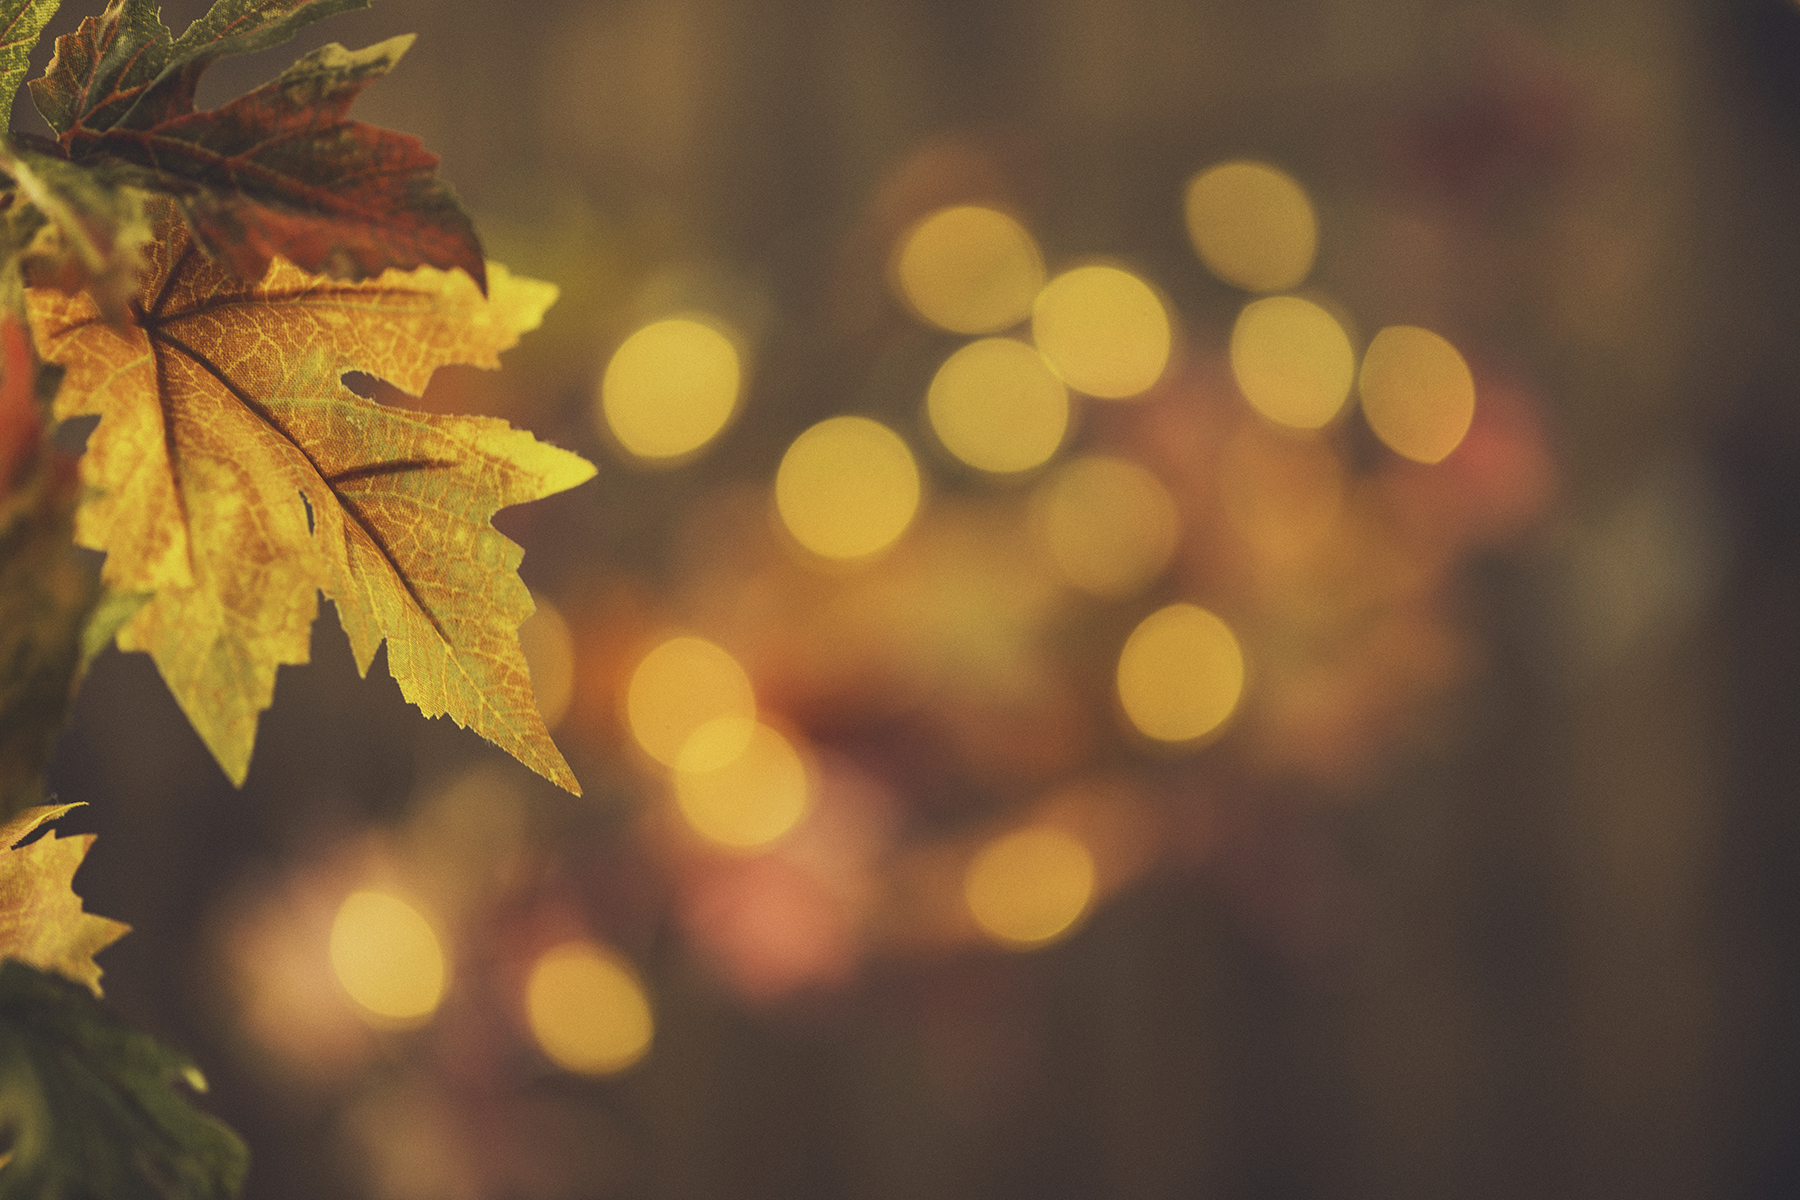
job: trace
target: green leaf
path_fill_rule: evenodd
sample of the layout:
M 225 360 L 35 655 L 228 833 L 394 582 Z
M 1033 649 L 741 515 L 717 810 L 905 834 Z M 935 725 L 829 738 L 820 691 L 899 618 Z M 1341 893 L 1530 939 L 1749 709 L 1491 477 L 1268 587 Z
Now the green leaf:
M 0 504 L 0 817 L 43 802 L 43 775 L 55 739 L 67 714 L 80 658 L 80 633 L 98 590 L 93 568 L 78 562 L 70 546 L 77 489 L 73 471 L 52 461 L 42 461 L 34 475 Z
M 93 168 L 16 146 L 0 148 L 0 167 L 12 177 L 19 193 L 42 220 L 22 252 L 31 286 L 52 286 L 71 294 L 84 289 L 92 293 L 109 321 L 122 322 L 129 299 L 134 295 L 142 264 L 141 251 L 153 233 L 144 205 L 145 193 L 132 185 L 142 173 L 138 168 L 106 164 Z
M 192 1062 L 148 1035 L 125 1026 L 81 986 L 13 961 L 0 966 L 0 1124 L 13 1135 L 11 1158 L 0 1171 L 0 1200 L 227 1200 L 240 1190 L 249 1159 L 244 1145 L 226 1125 L 193 1107 L 180 1085 L 205 1086 Z
M 142 591 L 123 591 L 107 588 L 102 590 L 100 598 L 89 615 L 81 633 L 81 653 L 78 676 L 82 678 L 96 657 L 112 644 L 117 633 L 152 597 L 153 593 Z
M 99 589 L 95 571 L 77 558 L 70 545 L 79 490 L 72 462 L 45 451 L 43 433 L 48 395 L 62 371 L 38 363 L 24 318 L 16 271 L 0 272 L 0 818 L 42 802 L 44 769 L 68 709 L 79 662 L 80 631 Z
M 45 25 L 58 8 L 60 0 L 3 0 L 0 4 L 0 133 L 10 128 L 10 117 L 14 97 L 29 68 L 29 55 L 35 47 Z
M 207 14 L 190 25 L 171 47 L 170 63 L 122 123 L 133 128 L 147 128 L 173 115 L 193 111 L 195 88 L 206 67 L 221 58 L 260 51 L 286 42 L 305 26 L 337 13 L 368 7 L 370 0 L 217 0 Z
M 29 84 L 35 104 L 73 157 L 81 157 L 83 143 L 117 125 L 140 129 L 193 110 L 194 89 L 203 71 L 219 58 L 262 50 L 284 42 L 308 24 L 341 11 L 368 6 L 368 0 L 219 0 L 176 41 L 162 24 L 156 7 L 147 0 L 112 0 L 101 16 L 85 18 L 76 32 L 57 38 L 56 51 L 44 77 Z

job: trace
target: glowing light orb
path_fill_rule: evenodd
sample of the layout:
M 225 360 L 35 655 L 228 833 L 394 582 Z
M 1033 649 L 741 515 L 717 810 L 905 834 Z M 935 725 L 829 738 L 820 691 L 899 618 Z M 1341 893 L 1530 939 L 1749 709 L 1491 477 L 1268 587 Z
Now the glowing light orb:
M 518 635 L 530 674 L 536 706 L 547 727 L 554 728 L 565 714 L 573 697 L 575 676 L 574 643 L 568 624 L 554 604 L 534 593 L 535 610 L 519 627 Z
M 626 695 L 626 718 L 635 740 L 653 759 L 674 767 L 682 749 L 696 730 L 722 718 L 740 718 L 747 743 L 749 719 L 755 716 L 756 706 L 750 679 L 731 654 L 715 644 L 697 637 L 680 636 L 661 643 L 641 660 L 629 682 Z
M 1060 829 L 1041 826 L 1018 830 L 991 841 L 972 859 L 964 878 L 964 891 L 969 910 L 979 926 L 997 942 L 1017 949 L 1042 946 L 1068 931 L 1092 902 L 1096 875 L 1092 855 L 1079 839 Z
M 1128 719 L 1144 735 L 1166 743 L 1195 740 L 1217 729 L 1235 709 L 1243 688 L 1245 665 L 1240 645 L 1229 627 L 1213 613 L 1191 604 L 1177 602 L 1148 615 L 1129 636 L 1120 656 L 1117 672 L 1118 693 Z
M 329 957 L 338 980 L 357 1005 L 367 1013 L 388 1021 L 409 1023 L 421 1021 L 437 1009 L 446 987 L 447 965 L 439 940 L 430 923 L 418 909 L 394 896 L 374 891 L 358 891 L 345 898 L 334 920 L 329 937 Z
M 1274 296 L 1253 301 L 1240 312 L 1230 339 L 1230 362 L 1238 386 L 1252 406 L 1268 419 L 1297 429 L 1321 428 L 1337 414 L 1349 394 L 1355 371 L 1354 351 L 1343 328 L 1329 312 L 1313 302 L 1295 296 Z
M 1042 485 L 1035 498 L 1036 527 L 1060 573 L 1074 586 L 1099 597 L 1115 599 L 1135 593 L 1165 568 L 1175 549 L 1178 533 L 1177 508 L 1168 491 L 1150 471 L 1126 459 L 1090 455 L 1067 463 Z
M 601 1075 L 619 1072 L 639 1061 L 649 1049 L 655 1032 L 652 1008 L 636 972 L 616 954 L 585 940 L 574 940 L 549 949 L 534 963 L 526 987 L 526 1011 L 531 1032 L 546 1057 L 563 1069 L 582 1074 Z
M 706 839 L 729 847 L 746 848 L 769 844 L 787 833 L 807 814 L 811 801 L 805 765 L 791 743 L 780 732 L 759 723 L 728 718 L 700 727 L 684 746 L 676 765 L 675 789 L 678 807 L 692 828 Z
M 1267 164 L 1250 161 L 1234 161 L 1216 165 L 1196 175 L 1188 185 L 1185 198 L 1186 223 L 1195 249 L 1209 270 L 1222 281 L 1250 291 L 1265 292 L 1291 288 L 1302 282 L 1310 271 L 1317 251 L 1318 234 L 1316 214 L 1304 188 L 1288 174 Z
M 777 509 L 786 528 L 803 547 L 825 558 L 845 560 L 867 557 L 887 548 L 907 529 L 921 501 L 921 481 L 914 458 L 901 437 L 874 420 L 855 416 L 839 416 L 822 421 L 805 431 L 791 444 L 778 469 L 775 487 Z
M 1362 410 L 1371 427 L 1386 445 L 1404 457 L 1428 464 L 1440 462 L 1458 447 L 1472 423 L 1475 405 L 1474 379 L 1462 356 L 1449 341 L 1430 331 L 1414 326 L 1390 326 L 1379 331 L 1365 352 L 1359 383 Z
M 1032 236 L 1014 218 L 990 208 L 964 205 L 937 210 L 913 226 L 903 237 L 894 264 L 895 278 L 903 298 L 927 321 L 952 332 L 967 334 L 993 333 L 1017 325 L 1029 315 L 1032 300 L 1045 281 L 1043 258 Z
M 1049 459 L 1060 445 L 1068 426 L 1069 402 L 1066 389 L 1033 347 L 1009 338 L 988 338 L 966 345 L 950 356 L 938 370 L 927 391 L 927 413 L 933 429 L 952 455 L 977 469 L 997 473 L 1014 473 L 1037 467 Z
M 710 324 L 684 317 L 655 322 L 634 332 L 615 352 L 601 380 L 599 404 L 606 426 L 629 453 L 646 459 L 673 458 L 697 450 L 719 433 L 737 406 L 741 371 L 738 353 L 731 339 Z
M 1039 351 L 1071 388 L 1100 398 L 1125 399 L 1146 391 L 1161 377 L 1170 357 L 1172 334 L 1168 313 L 1150 285 L 1128 272 L 1112 266 L 1094 265 L 1072 269 L 1051 280 L 1036 297 L 1032 311 L 1032 334 Z

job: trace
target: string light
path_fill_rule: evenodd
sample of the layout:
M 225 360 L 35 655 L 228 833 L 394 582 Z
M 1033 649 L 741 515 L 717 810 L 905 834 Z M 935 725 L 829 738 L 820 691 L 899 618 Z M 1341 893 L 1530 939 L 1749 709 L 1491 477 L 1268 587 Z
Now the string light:
M 805 765 L 791 743 L 781 733 L 765 725 L 729 717 L 700 727 L 688 741 L 676 763 L 675 789 L 678 806 L 691 827 L 706 839 L 727 847 L 748 848 L 770 844 L 791 830 L 805 815 L 811 803 Z
M 1176 603 L 1150 614 L 1134 629 L 1121 652 L 1117 672 L 1118 693 L 1128 719 L 1145 736 L 1164 742 L 1185 742 L 1201 738 L 1217 729 L 1235 709 L 1244 685 L 1244 659 L 1235 635 L 1218 616 L 1193 604 Z
M 803 547 L 824 558 L 846 560 L 868 557 L 886 549 L 907 529 L 921 501 L 920 476 L 911 452 L 899 436 L 876 421 L 858 416 L 839 416 L 822 421 L 805 431 L 791 444 L 778 469 L 775 488 L 777 509 L 786 528 Z
M 390 1022 L 417 1023 L 437 1009 L 446 987 L 447 967 L 441 944 L 429 921 L 416 907 L 394 896 L 378 891 L 357 891 L 346 897 L 335 916 L 329 937 L 329 956 L 334 972 L 347 993 L 365 1013 Z
M 626 717 L 633 736 L 646 753 L 665 765 L 674 766 L 685 745 L 698 729 L 722 718 L 739 718 L 739 727 L 747 744 L 749 724 L 757 709 L 749 677 L 735 659 L 720 646 L 695 636 L 679 636 L 663 642 L 645 656 L 634 671 L 626 692 Z
M 1391 449 L 1409 459 L 1428 464 L 1440 462 L 1458 447 L 1473 421 L 1475 390 L 1472 374 L 1458 350 L 1439 334 L 1414 326 L 1390 326 L 1378 332 L 1365 353 L 1359 384 L 1362 410 L 1372 429 Z
M 575 939 L 544 952 L 533 965 L 526 987 L 526 1013 L 531 1032 L 546 1057 L 566 1071 L 592 1075 L 614 1074 L 636 1064 L 648 1050 L 655 1034 L 652 1007 L 635 971 L 620 956 L 591 942 Z
M 1032 237 L 1014 218 L 988 207 L 961 205 L 938 210 L 914 225 L 903 237 L 893 266 L 899 293 L 923 319 L 948 331 L 964 334 L 994 333 L 1017 325 L 1028 316 L 1033 298 L 1044 282 L 1045 272 L 1041 253 Z
M 534 610 L 519 627 L 518 638 L 528 666 L 536 706 L 547 727 L 554 729 L 565 714 L 573 697 L 575 676 L 573 637 L 566 621 L 556 606 L 546 598 L 533 592 Z
M 1052 279 L 1036 297 L 1032 311 L 1032 334 L 1040 353 L 1071 388 L 1100 398 L 1123 399 L 1139 395 L 1156 383 L 1167 366 L 1173 337 L 1167 311 L 1153 289 L 1138 277 L 1115 266 L 1091 265 L 1072 269 Z
M 950 356 L 935 374 L 927 393 L 927 414 L 934 431 L 952 455 L 976 469 L 997 473 L 1014 473 L 1040 466 L 1054 454 L 1068 427 L 1069 405 L 1066 389 L 1033 347 L 1009 338 L 987 338 L 966 345 Z
M 1197 252 L 1210 271 L 1225 282 L 1250 291 L 1267 292 L 1293 288 L 1305 279 L 1313 264 L 1319 238 L 1314 208 L 1303 187 L 1285 172 L 1262 162 L 1235 161 L 1219 164 L 1197 174 L 1188 185 L 1184 199 L 1187 228 Z
M 602 378 L 599 399 L 605 425 L 628 452 L 643 459 L 677 458 L 699 449 L 719 433 L 735 409 L 740 389 L 741 365 L 734 341 L 709 320 L 670 318 L 637 329 L 615 352 Z
M 982 930 L 1000 944 L 1015 948 L 1036 948 L 1068 932 L 1092 902 L 1095 883 L 1094 861 L 1086 846 L 1070 833 L 1054 827 L 1036 826 L 1008 833 L 990 842 L 972 859 L 965 875 L 964 890 L 970 913 Z
M 1299 429 L 1316 429 L 1328 423 L 1343 406 L 1353 382 L 1355 359 L 1349 338 L 1331 312 L 1308 300 L 1293 296 L 1274 296 L 1253 301 L 1241 311 L 1230 338 L 1230 358 L 1233 374 L 1243 395 L 1259 413 L 1276 423 Z

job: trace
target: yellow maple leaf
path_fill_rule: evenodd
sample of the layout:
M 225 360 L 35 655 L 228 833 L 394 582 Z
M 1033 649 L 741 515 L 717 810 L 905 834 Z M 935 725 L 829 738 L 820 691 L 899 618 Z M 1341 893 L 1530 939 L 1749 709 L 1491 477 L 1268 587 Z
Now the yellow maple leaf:
M 490 264 L 486 297 L 463 272 L 422 268 L 355 282 L 312 275 L 278 259 L 260 283 L 245 283 L 203 256 L 178 218 L 164 211 L 128 325 L 109 325 L 90 297 L 34 288 L 27 295 L 33 330 L 44 357 L 67 369 L 54 409 L 58 419 L 99 414 L 81 468 L 92 493 L 76 515 L 77 542 L 108 553 L 101 577 L 113 592 L 155 594 L 116 635 L 121 649 L 148 651 L 195 729 L 235 783 L 248 771 L 258 715 L 271 703 L 277 665 L 306 662 L 319 591 L 334 601 L 362 673 L 385 637 L 389 669 L 407 699 L 429 716 L 449 714 L 569 791 L 580 791 L 536 709 L 516 629 L 534 607 L 516 571 L 522 552 L 489 523 L 496 510 L 572 487 L 594 474 L 592 464 L 495 419 L 420 413 L 364 400 L 341 383 L 346 371 L 364 371 L 417 395 L 441 364 L 498 367 L 498 354 L 539 323 L 557 289 Z
M 16 959 L 41 970 L 57 972 L 100 995 L 101 970 L 92 956 L 128 932 L 129 925 L 82 911 L 82 900 L 72 890 L 73 877 L 96 837 L 91 834 L 59 838 L 52 832 L 24 846 L 16 845 L 40 826 L 77 807 L 76 803 L 28 808 L 0 826 L 0 959 Z

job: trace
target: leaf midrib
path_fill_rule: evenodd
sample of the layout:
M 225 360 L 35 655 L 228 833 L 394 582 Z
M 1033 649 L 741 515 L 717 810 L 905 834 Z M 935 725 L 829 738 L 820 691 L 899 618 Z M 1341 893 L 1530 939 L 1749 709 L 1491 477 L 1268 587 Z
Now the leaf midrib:
M 158 395 L 172 470 L 175 463 L 174 437 L 168 410 L 161 357 L 164 350 L 184 355 L 210 375 L 263 424 L 295 450 L 345 514 L 376 549 L 406 593 L 447 647 L 455 648 L 446 628 L 425 600 L 376 526 L 351 496 L 339 488 L 340 483 L 430 469 L 443 469 L 456 465 L 446 460 L 409 459 L 367 464 L 334 474 L 326 473 L 306 446 L 283 425 L 273 412 L 230 377 L 222 368 L 166 328 L 170 322 L 231 305 L 249 303 L 240 298 L 224 298 L 167 315 L 161 312 L 178 274 L 196 254 L 191 242 L 169 271 L 148 311 L 134 303 L 133 314 L 150 343 L 155 361 Z M 307 289 L 290 293 L 291 298 L 331 293 L 334 288 Z M 281 293 L 273 293 L 255 300 L 255 304 L 283 298 Z M 182 499 L 184 522 L 188 516 Z M 349 288 L 341 294 L 355 294 Z

